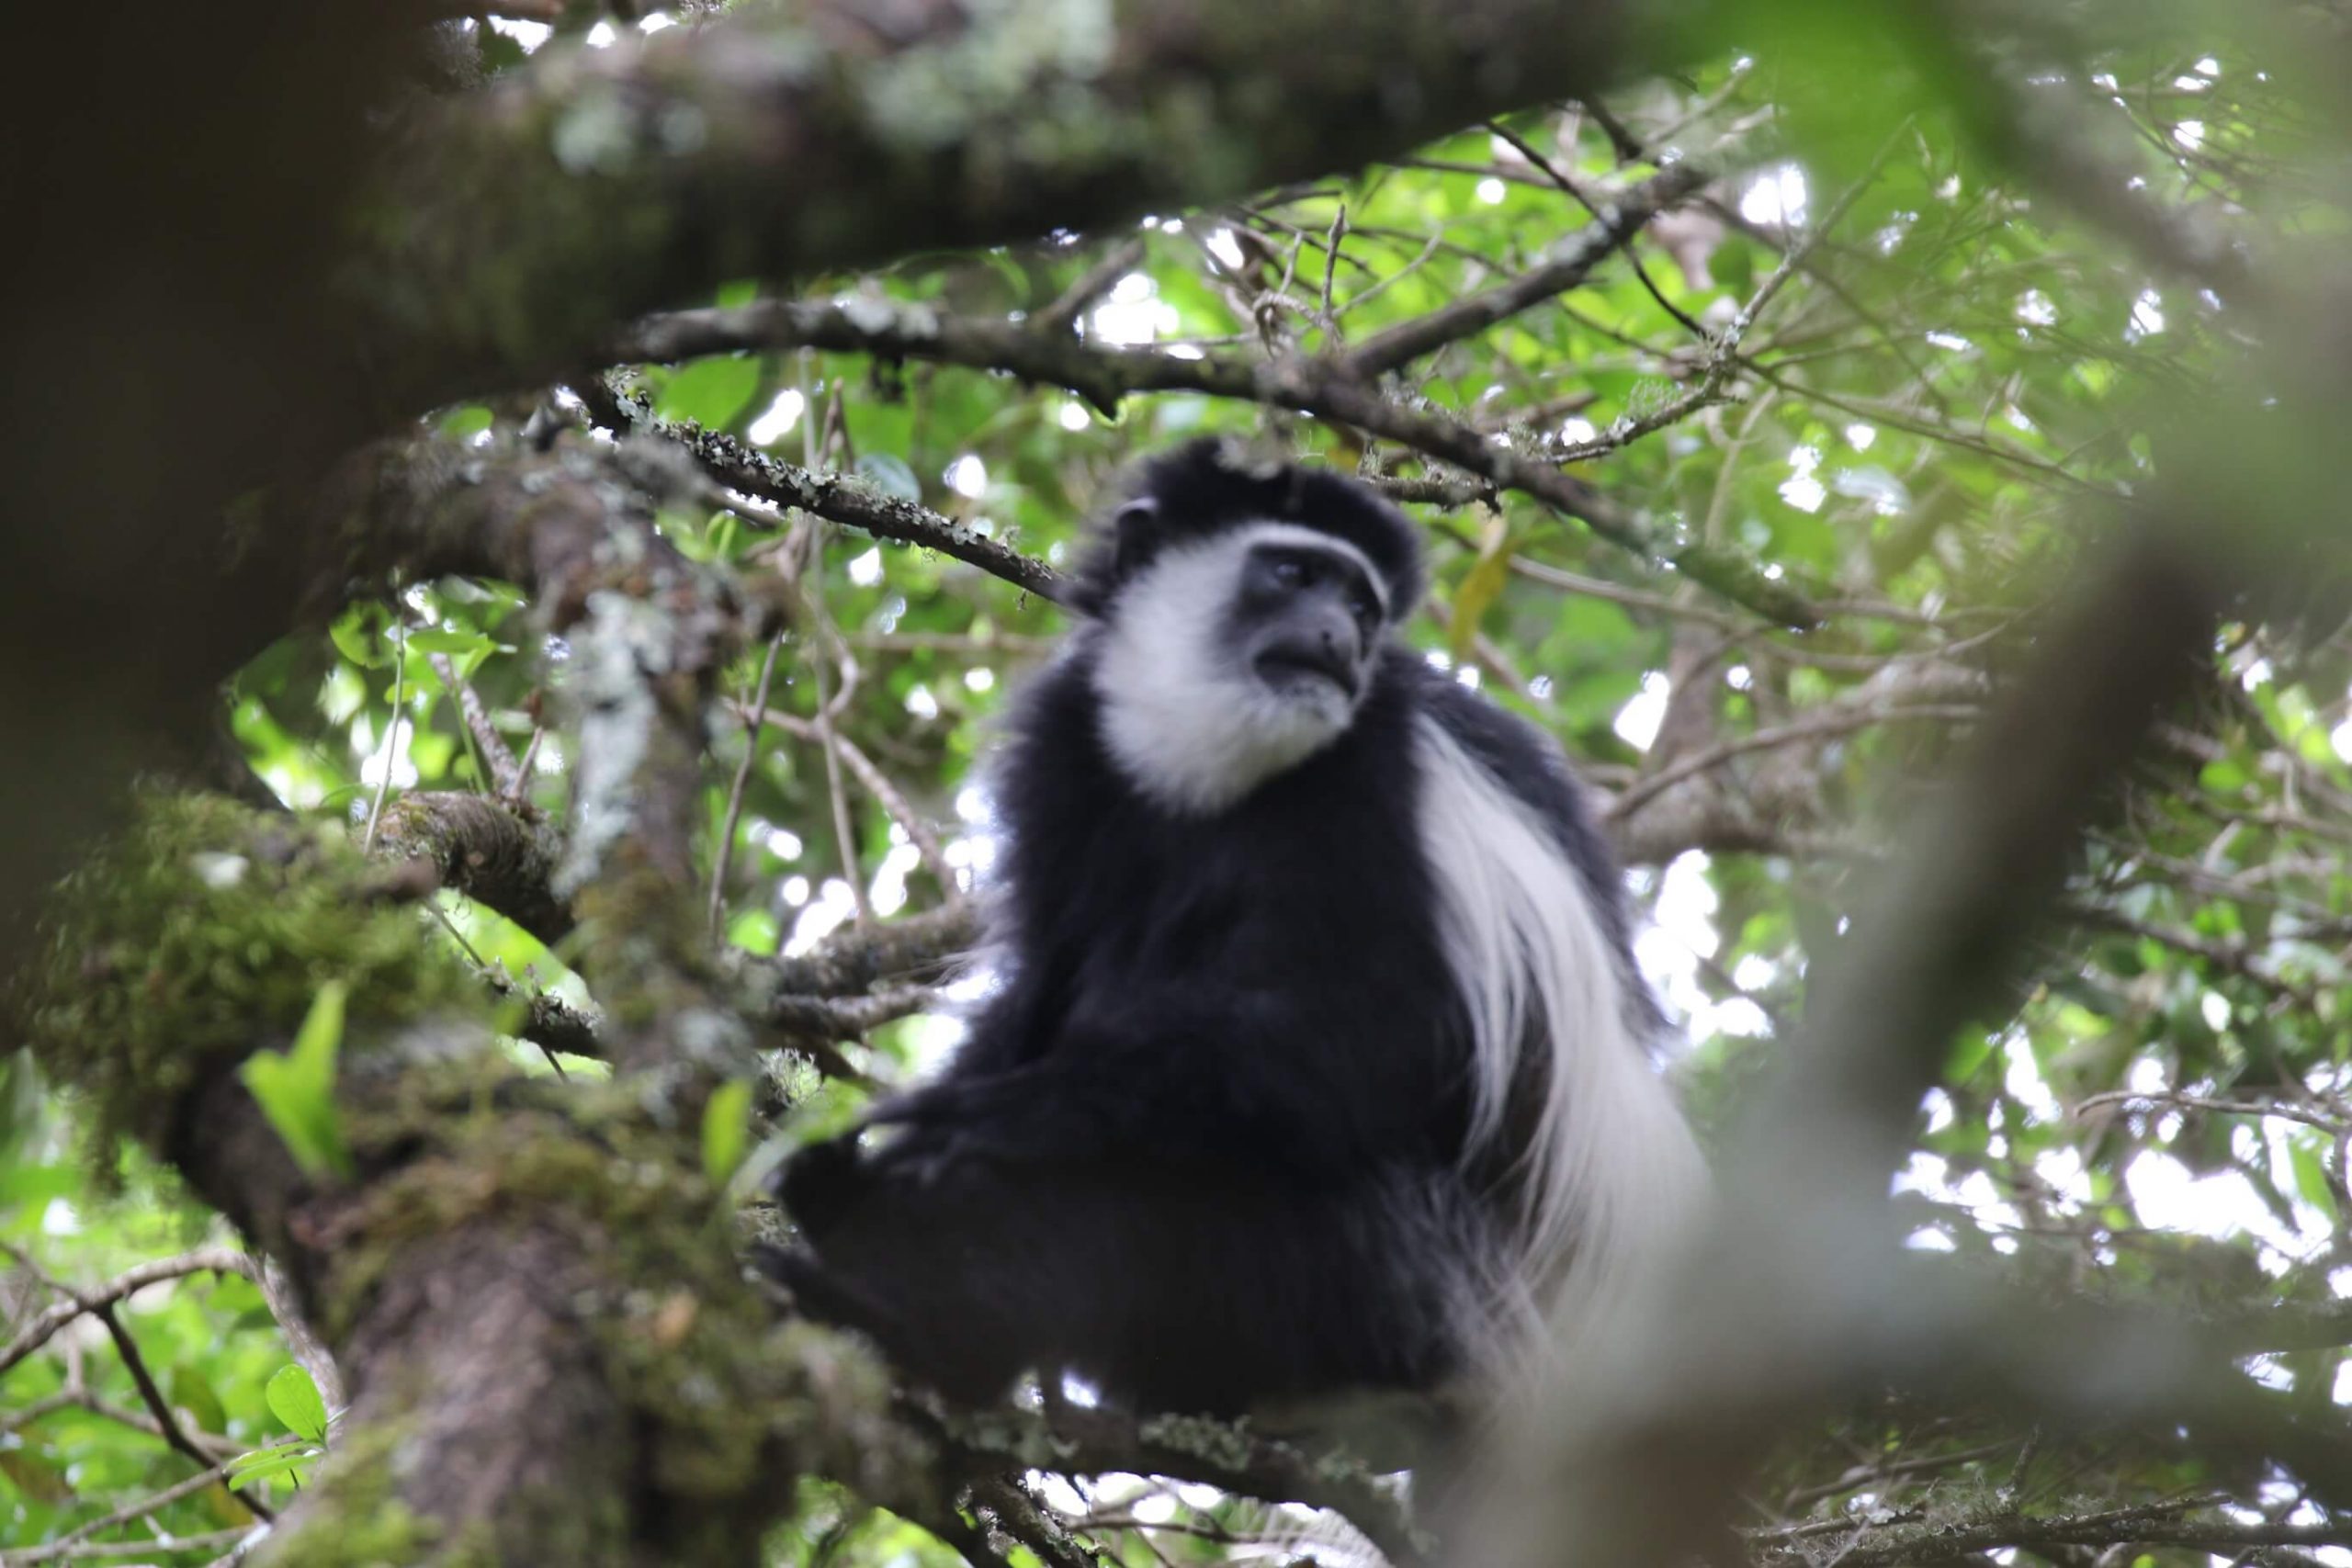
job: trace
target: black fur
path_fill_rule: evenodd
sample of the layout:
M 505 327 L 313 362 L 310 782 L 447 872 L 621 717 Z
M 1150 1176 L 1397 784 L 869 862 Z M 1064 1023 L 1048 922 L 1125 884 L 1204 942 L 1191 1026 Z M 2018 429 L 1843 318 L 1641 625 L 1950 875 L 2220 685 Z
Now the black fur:
M 1243 449 L 1223 438 L 1201 438 L 1145 463 L 1131 491 L 1158 504 L 1153 537 L 1164 547 L 1249 521 L 1295 521 L 1333 535 L 1363 550 L 1388 581 L 1391 620 L 1401 620 L 1418 602 L 1425 587 L 1418 536 L 1409 521 L 1377 493 L 1336 473 L 1253 458 Z M 1149 558 L 1123 558 L 1107 529 L 1077 567 L 1069 606 L 1083 615 L 1105 615 L 1118 585 Z
M 1441 947 L 1419 833 L 1415 715 L 1428 713 L 1551 823 L 1624 948 L 1616 873 L 1556 754 L 1535 732 L 1391 646 L 1352 726 L 1334 743 L 1213 818 L 1175 817 L 1145 800 L 1105 753 L 1090 673 L 1094 628 L 1080 629 L 1069 653 L 1018 696 L 993 790 L 1001 837 L 1001 978 L 944 1076 L 872 1113 L 882 1133 L 862 1147 L 854 1135 L 804 1151 L 787 1167 L 781 1191 L 805 1243 L 775 1261 L 808 1312 L 870 1330 L 909 1371 L 967 1401 L 998 1396 L 1023 1370 L 1073 1371 L 1130 1407 L 1233 1414 L 1270 1401 L 1362 1388 L 1429 1389 L 1461 1370 L 1481 1281 L 1505 1258 L 1514 1215 L 1504 1174 L 1463 1175 L 1470 1058 L 1465 1015 Z M 1196 445 L 1145 471 L 1163 526 L 1195 532 L 1272 513 L 1344 535 L 1389 574 L 1401 616 L 1421 571 L 1409 524 L 1372 492 L 1325 473 L 1238 474 Z M 1107 553 L 1091 566 L 1085 603 L 1114 609 L 1119 581 Z

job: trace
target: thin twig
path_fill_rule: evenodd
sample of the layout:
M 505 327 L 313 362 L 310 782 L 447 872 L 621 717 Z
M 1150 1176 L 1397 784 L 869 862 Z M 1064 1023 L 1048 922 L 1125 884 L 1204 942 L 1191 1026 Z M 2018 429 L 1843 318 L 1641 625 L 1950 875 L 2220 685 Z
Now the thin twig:
M 836 728 L 831 731 L 830 739 L 815 722 L 780 710 L 768 710 L 763 718 L 800 740 L 837 748 L 842 761 L 914 844 L 925 865 L 951 899 L 957 896 L 960 886 L 933 826 L 915 810 L 896 784 L 865 750 Z M 739 715 L 745 711 L 736 704 Z
M 469 683 L 458 677 L 454 661 L 447 654 L 435 653 L 428 657 L 434 670 L 455 698 L 468 733 L 490 774 L 490 782 L 495 793 L 512 797 L 519 785 L 521 768 Z
M 362 855 L 372 854 L 379 824 L 389 793 L 393 770 L 394 751 L 404 717 L 406 625 L 404 618 L 395 614 L 396 668 L 390 711 L 391 716 L 382 751 L 381 773 L 367 822 L 362 845 Z
M 51 1338 L 68 1323 L 156 1282 L 201 1272 L 228 1273 L 252 1278 L 255 1266 L 247 1255 L 228 1247 L 209 1247 L 134 1266 L 92 1291 L 80 1291 L 62 1286 L 69 1299 L 43 1310 L 28 1321 L 0 1352 L 0 1371 L 6 1371 Z
M 75 1529 L 51 1541 L 22 1551 L 0 1553 L 0 1568 L 29 1568 L 33 1565 L 67 1559 L 75 1554 L 69 1550 L 99 1532 L 155 1513 L 217 1483 L 227 1473 L 231 1461 L 207 1466 L 198 1474 Z
M 1786 725 L 1737 737 L 1690 754 L 1631 784 L 1611 803 L 1605 814 L 1611 820 L 1626 818 L 1669 787 L 1741 754 L 1825 739 L 1883 724 L 1907 721 L 1973 722 L 1983 716 L 1983 710 L 1974 705 L 1924 704 L 1837 709 L 1807 715 Z
M 923 1011 L 936 1004 L 939 994 L 933 987 L 918 985 L 857 997 L 835 998 L 783 995 L 772 998 L 763 1021 L 786 1033 L 809 1039 L 834 1040 L 857 1039 L 883 1024 Z
M 215 1457 L 199 1446 L 182 1429 L 175 1412 L 154 1380 L 134 1338 L 123 1325 L 112 1302 L 93 1304 L 91 1314 L 107 1331 L 141 1398 L 153 1416 L 165 1443 L 203 1468 L 216 1463 Z M 235 1496 L 256 1517 L 266 1523 L 275 1517 L 275 1513 L 249 1494 L 238 1492 Z
M 1031 322 L 1040 331 L 1068 333 L 1075 330 L 1081 315 L 1133 269 L 1145 254 L 1146 245 L 1142 236 L 1133 236 L 1118 243 L 1078 276 L 1060 296 L 1030 316 Z
M 2094 1094 L 2076 1102 L 2072 1112 L 2078 1118 L 2095 1109 L 2109 1105 L 2123 1104 L 2204 1111 L 2217 1113 L 2280 1118 L 2334 1133 L 2342 1132 L 2347 1118 L 2272 1101 L 2224 1100 L 2173 1091 L 2153 1092 L 2121 1090 Z
M 1324 327 L 1329 338 L 1326 349 L 1337 347 L 1343 334 L 1332 302 L 1335 276 L 1341 252 L 1342 242 L 1348 231 L 1346 204 L 1342 202 L 1337 206 L 1327 241 L 1327 249 L 1320 297 L 1320 306 Z
M 507 795 L 511 803 L 519 804 L 523 801 L 545 732 L 543 728 L 535 726 L 530 738 L 516 765 L 516 773 L 514 789 Z
M 257 1257 L 254 1279 L 294 1359 L 310 1376 L 325 1409 L 333 1416 L 344 1409 L 348 1401 L 340 1368 L 300 1309 L 292 1281 L 277 1265 L 266 1257 Z
M 1488 121 L 1485 129 L 1511 146 L 1565 193 L 1591 213 L 1597 211 L 1596 202 L 1526 140 L 1499 121 Z M 1704 326 L 1667 298 L 1638 254 L 1629 235 L 1623 251 L 1632 271 L 1657 305 L 1695 337 L 1703 341 L 1709 336 Z M 1713 177 L 1711 174 L 1702 178 L 1702 187 Z
M 1643 223 L 1699 188 L 1709 175 L 1691 165 L 1677 165 L 1600 205 L 1593 221 L 1556 246 L 1544 261 L 1495 288 L 1462 299 L 1373 336 L 1338 358 L 1340 367 L 1351 377 L 1366 378 L 1399 367 L 1449 343 L 1473 335 L 1581 284 L 1602 261 L 1623 249 Z
M 57 1555 L 59 1560 L 95 1561 L 123 1557 L 154 1557 L 162 1554 L 212 1550 L 247 1540 L 257 1533 L 253 1525 L 197 1534 L 111 1542 L 90 1541 L 74 1544 Z
M 749 778 L 758 759 L 769 690 L 785 636 L 780 631 L 769 642 L 757 680 L 753 700 L 744 719 L 745 752 L 732 781 L 721 831 L 718 838 L 708 904 L 708 938 L 714 945 L 719 941 L 726 884 Z

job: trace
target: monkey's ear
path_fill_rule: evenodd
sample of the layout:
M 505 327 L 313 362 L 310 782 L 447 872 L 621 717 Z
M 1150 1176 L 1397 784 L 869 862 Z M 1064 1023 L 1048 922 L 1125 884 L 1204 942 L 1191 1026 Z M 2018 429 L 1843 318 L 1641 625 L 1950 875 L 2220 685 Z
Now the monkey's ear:
M 1131 500 L 1120 507 L 1112 519 L 1114 566 L 1117 575 L 1123 580 L 1142 568 L 1155 552 L 1158 545 L 1159 504 L 1156 499 L 1147 496 Z

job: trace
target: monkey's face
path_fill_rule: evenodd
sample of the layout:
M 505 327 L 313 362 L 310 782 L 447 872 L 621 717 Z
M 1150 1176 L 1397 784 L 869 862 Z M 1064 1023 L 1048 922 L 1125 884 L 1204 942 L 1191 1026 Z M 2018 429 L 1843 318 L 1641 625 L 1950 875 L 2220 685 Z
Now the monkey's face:
M 1384 617 L 1382 600 L 1366 567 L 1342 546 L 1261 538 L 1249 545 L 1227 613 L 1231 641 L 1250 676 L 1276 705 L 1299 707 L 1339 729 L 1345 728 L 1370 682 Z
M 1331 743 L 1351 726 L 1374 679 L 1386 617 L 1385 585 L 1362 553 L 1334 537 L 1298 525 L 1267 522 L 1231 529 L 1159 552 L 1120 588 L 1104 620 L 1094 674 L 1109 750 L 1131 780 L 1157 803 L 1183 814 L 1215 813 Z

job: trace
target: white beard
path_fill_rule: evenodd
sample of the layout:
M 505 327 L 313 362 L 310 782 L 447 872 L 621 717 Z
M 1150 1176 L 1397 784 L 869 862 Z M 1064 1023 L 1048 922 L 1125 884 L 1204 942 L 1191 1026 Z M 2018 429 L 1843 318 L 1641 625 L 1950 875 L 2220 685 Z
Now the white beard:
M 1205 816 L 1228 808 L 1266 781 L 1306 761 L 1343 734 L 1354 717 L 1355 702 L 1334 682 L 1309 676 L 1272 685 L 1245 666 L 1229 644 L 1225 620 L 1249 552 L 1265 543 L 1301 545 L 1350 554 L 1374 582 L 1379 573 L 1359 551 L 1328 534 L 1288 523 L 1247 524 L 1166 551 L 1120 590 L 1091 671 L 1107 746 L 1119 769 L 1146 798 L 1176 815 Z

